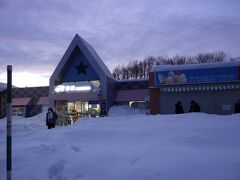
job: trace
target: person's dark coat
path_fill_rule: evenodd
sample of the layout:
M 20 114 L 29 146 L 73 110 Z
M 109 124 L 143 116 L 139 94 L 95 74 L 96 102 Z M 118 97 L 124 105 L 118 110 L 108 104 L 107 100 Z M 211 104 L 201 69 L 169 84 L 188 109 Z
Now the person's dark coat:
M 195 109 L 195 104 L 191 104 L 190 107 L 189 112 L 195 112 L 196 110 L 195 111 L 196 107 Z
M 175 105 L 175 113 L 178 114 L 183 114 L 184 112 L 183 107 L 181 103 L 182 102 L 177 102 Z
M 49 110 L 46 114 L 46 124 L 48 127 L 48 129 L 55 128 L 56 120 L 58 117 L 56 113 L 54 112 L 53 111 L 50 107 Z
M 194 101 L 191 101 L 191 105 L 189 111 L 190 112 L 200 112 L 201 110 L 199 104 Z
M 240 113 L 240 101 L 235 104 L 234 112 L 236 113 Z
M 195 104 L 195 109 L 196 111 L 194 112 L 200 112 L 201 111 L 200 107 L 198 103 Z

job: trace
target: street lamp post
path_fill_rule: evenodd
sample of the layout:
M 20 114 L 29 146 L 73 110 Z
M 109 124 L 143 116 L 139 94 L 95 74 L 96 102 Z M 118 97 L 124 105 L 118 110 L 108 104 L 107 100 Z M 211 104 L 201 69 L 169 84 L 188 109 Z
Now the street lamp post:
M 7 180 L 11 180 L 12 178 L 12 171 L 11 173 L 12 167 L 12 67 L 13 66 L 9 65 L 7 67 Z

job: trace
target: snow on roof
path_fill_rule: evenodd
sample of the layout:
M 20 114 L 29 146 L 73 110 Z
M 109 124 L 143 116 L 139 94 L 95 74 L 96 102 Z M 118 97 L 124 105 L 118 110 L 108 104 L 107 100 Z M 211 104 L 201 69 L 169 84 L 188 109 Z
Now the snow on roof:
M 38 102 L 37 105 L 49 105 L 49 98 L 47 97 L 41 97 Z
M 107 67 L 97 53 L 93 47 L 85 40 L 77 34 L 77 35 L 82 41 L 85 45 L 90 53 L 93 57 L 94 59 L 98 64 L 104 72 L 104 73 L 110 77 L 114 77 L 113 76 Z
M 217 68 L 226 67 L 231 67 L 240 66 L 240 61 L 237 61 L 233 62 L 226 62 L 210 63 L 194 64 L 175 65 L 159 65 L 152 68 L 151 72 L 167 71 L 182 70 L 199 69 Z
M 122 80 L 118 80 L 116 81 L 120 83 L 123 82 L 137 82 L 146 81 L 150 80 L 147 78 L 145 79 L 126 79 Z
M 24 106 L 28 105 L 31 99 L 32 98 L 13 98 L 12 101 L 12 105 L 15 106 Z
M 90 44 L 88 43 L 81 37 L 77 34 L 76 34 L 74 38 L 70 44 L 67 50 L 57 66 L 54 71 L 51 77 L 50 78 L 50 84 L 54 82 L 59 75 L 60 74 L 61 74 L 63 68 L 67 65 L 67 60 L 68 62 L 69 58 L 74 51 L 77 46 L 82 52 L 84 54 L 88 61 L 97 73 L 100 76 L 105 75 L 109 77 L 113 78 L 113 76 L 108 69 L 96 52 Z

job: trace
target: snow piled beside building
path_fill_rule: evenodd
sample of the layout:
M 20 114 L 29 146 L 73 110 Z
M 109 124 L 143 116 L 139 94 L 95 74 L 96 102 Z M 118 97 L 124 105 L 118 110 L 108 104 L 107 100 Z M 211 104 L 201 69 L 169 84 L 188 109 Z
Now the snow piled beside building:
M 126 106 L 121 109 L 118 107 L 111 110 L 112 117 L 88 118 L 83 118 L 71 126 L 59 127 L 48 131 L 45 126 L 45 114 L 43 113 L 32 118 L 13 118 L 13 179 L 23 179 L 27 180 L 40 179 L 73 179 L 96 180 L 100 179 L 113 180 L 131 179 L 146 180 L 157 180 L 161 179 L 168 180 L 176 179 L 193 180 L 211 180 L 215 179 L 222 180 L 236 180 L 240 179 L 240 158 L 239 154 L 240 150 L 240 114 L 220 116 L 222 115 L 212 115 L 201 113 L 192 113 L 177 115 L 158 115 L 152 116 L 140 114 L 130 115 L 126 112 Z M 0 121 L 0 169 L 1 179 L 6 179 L 6 152 L 5 148 L 6 140 L 6 118 Z M 112 114 L 119 114 L 113 111 L 123 112 L 127 116 L 115 116 Z

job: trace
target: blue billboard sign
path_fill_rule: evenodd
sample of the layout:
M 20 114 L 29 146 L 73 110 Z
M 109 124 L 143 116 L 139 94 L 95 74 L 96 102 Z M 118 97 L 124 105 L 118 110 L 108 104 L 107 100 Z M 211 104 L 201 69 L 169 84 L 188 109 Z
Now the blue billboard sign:
M 225 82 L 232 81 L 236 81 L 240 80 L 239 73 L 239 69 L 240 69 L 237 65 L 233 67 L 225 67 L 198 69 L 178 70 L 168 71 L 156 72 L 155 75 L 155 81 L 156 85 L 169 84 L 183 84 L 196 83 Z

